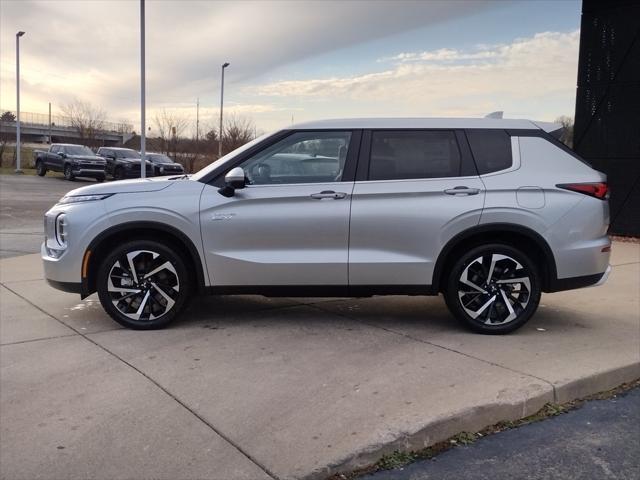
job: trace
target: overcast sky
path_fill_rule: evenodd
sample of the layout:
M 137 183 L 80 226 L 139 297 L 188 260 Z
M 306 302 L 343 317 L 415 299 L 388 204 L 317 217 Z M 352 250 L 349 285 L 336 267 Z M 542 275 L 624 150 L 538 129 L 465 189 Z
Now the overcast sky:
M 219 100 L 220 65 L 227 60 L 224 110 L 252 118 L 259 130 L 269 131 L 296 122 L 321 118 L 365 116 L 480 116 L 495 110 L 505 110 L 505 116 L 549 120 L 574 113 L 580 16 L 580 0 L 466 1 L 273 1 L 242 2 L 147 0 L 147 116 L 162 108 L 195 118 L 195 102 L 200 97 L 202 126 L 214 125 Z M 105 108 L 111 121 L 129 121 L 139 128 L 139 0 L 83 1 L 0 0 L 0 108 L 15 110 L 15 34 L 19 29 L 27 32 L 21 40 L 21 111 L 46 113 L 50 101 L 56 114 L 61 106 L 75 98 Z

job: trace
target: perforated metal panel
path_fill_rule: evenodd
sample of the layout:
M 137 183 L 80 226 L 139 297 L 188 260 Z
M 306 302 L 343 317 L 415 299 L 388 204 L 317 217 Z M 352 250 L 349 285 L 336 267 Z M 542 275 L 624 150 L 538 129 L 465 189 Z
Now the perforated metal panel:
M 597 169 L 607 174 L 611 192 L 611 232 L 617 234 L 640 235 L 640 0 L 583 0 L 575 120 L 574 149 Z

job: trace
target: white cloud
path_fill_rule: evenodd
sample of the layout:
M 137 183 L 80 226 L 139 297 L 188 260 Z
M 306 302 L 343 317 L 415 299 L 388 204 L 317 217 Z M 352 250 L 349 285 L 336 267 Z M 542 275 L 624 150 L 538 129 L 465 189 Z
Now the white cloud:
M 479 115 L 492 110 L 504 110 L 510 115 L 547 117 L 572 112 L 575 93 L 579 39 L 579 31 L 568 32 L 543 32 L 528 38 L 517 39 L 508 44 L 491 46 L 483 45 L 467 50 L 443 49 L 419 52 L 404 52 L 382 61 L 392 64 L 382 71 L 353 76 L 305 80 L 289 80 L 260 86 L 256 91 L 263 96 L 294 98 L 328 98 L 335 104 L 358 104 L 375 102 L 381 114 L 399 112 L 406 115 Z

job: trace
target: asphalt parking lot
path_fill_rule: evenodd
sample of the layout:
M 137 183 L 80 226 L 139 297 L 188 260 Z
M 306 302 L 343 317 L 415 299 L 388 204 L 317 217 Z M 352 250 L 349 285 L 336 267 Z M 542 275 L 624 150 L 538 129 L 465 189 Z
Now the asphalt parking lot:
M 42 215 L 61 197 L 70 190 L 94 183 L 93 180 L 77 179 L 73 182 L 66 181 L 60 176 L 47 176 L 43 178 L 32 175 L 0 175 L 0 258 L 38 252 L 44 236 Z
M 38 254 L 11 256 L 0 261 L 0 478 L 138 478 L 205 479 L 320 478 L 372 462 L 392 450 L 421 448 L 462 431 L 475 431 L 491 424 L 532 414 L 548 402 L 562 402 L 610 388 L 640 376 L 640 245 L 628 243 L 613 244 L 613 273 L 604 287 L 544 295 L 539 312 L 526 326 L 512 335 L 495 337 L 472 334 L 456 325 L 439 297 L 376 297 L 364 299 L 269 299 L 257 296 L 225 296 L 197 298 L 180 321 L 165 331 L 138 332 L 122 329 L 103 312 L 95 295 L 81 302 L 78 296 L 53 290 L 44 282 Z M 0 177 L 3 250 L 13 235 L 42 234 L 41 213 L 72 185 L 55 178 Z M 9 254 L 33 251 L 26 241 L 6 250 Z M 5 197 L 12 200 L 5 211 Z

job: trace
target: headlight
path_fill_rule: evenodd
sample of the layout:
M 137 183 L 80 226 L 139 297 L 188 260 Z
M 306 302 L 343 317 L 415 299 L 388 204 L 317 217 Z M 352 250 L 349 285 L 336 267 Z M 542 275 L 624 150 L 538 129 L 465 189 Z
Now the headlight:
M 56 217 L 55 224 L 55 238 L 59 245 L 63 248 L 67 248 L 67 227 L 66 216 L 63 212 Z
M 114 194 L 97 194 L 95 195 L 87 195 L 69 196 L 65 196 L 58 201 L 58 204 L 69 204 L 83 202 L 102 200 L 108 198 Z

